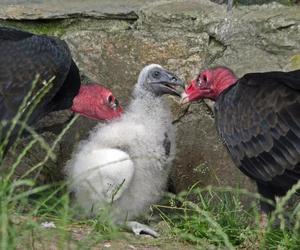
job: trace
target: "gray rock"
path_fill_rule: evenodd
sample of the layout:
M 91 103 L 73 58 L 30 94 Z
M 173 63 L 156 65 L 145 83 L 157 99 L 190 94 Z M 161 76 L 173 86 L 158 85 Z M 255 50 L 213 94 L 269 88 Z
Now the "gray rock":
M 93 0 L 76 0 L 72 1 L 62 0 L 33 0 L 27 1 L 21 0 L 5 1 L 0 2 L 0 18 L 3 19 L 17 20 L 24 19 L 28 20 L 47 19 L 59 19 L 77 17 L 113 18 L 116 16 L 121 19 L 137 19 L 136 11 L 147 3 L 149 1 L 143 0 L 129 0 L 115 1 L 103 0 L 99 1 Z

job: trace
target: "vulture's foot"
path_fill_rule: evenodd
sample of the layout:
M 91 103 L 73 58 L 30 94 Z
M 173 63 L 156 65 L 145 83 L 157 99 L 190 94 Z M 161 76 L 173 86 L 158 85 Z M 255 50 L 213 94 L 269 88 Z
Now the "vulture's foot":
M 268 214 L 264 213 L 266 212 L 262 212 L 260 213 L 260 217 L 259 226 L 260 232 L 265 232 L 266 229 L 268 224 Z
M 267 214 L 265 212 L 261 211 L 259 221 L 259 228 L 258 241 L 259 243 L 264 242 L 265 237 L 266 233 L 266 231 L 269 219 Z
M 126 228 L 131 231 L 136 235 L 139 235 L 144 234 L 149 235 L 155 238 L 159 237 L 159 234 L 155 231 L 146 225 L 140 223 L 135 221 L 129 221 L 127 222 L 126 223 Z

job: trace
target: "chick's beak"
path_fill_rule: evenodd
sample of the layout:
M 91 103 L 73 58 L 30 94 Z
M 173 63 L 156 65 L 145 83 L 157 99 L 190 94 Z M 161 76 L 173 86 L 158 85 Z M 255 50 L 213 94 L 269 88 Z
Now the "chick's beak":
M 168 71 L 164 70 L 159 80 L 159 81 L 153 83 L 152 86 L 154 89 L 156 93 L 162 94 L 166 94 L 175 95 L 180 97 L 181 95 L 182 89 L 184 89 L 184 81 L 182 80 L 173 73 Z

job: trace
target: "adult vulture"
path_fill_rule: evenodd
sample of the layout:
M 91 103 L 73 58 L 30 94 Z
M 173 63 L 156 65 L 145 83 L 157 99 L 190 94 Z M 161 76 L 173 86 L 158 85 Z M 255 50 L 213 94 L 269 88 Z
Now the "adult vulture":
M 27 32 L 10 28 L 0 27 L 0 110 L 0 144 L 3 140 L 10 128 L 10 121 L 18 114 L 22 114 L 18 119 L 30 125 L 51 111 L 69 109 L 92 119 L 102 120 L 111 119 L 119 116 L 122 110 L 117 101 L 108 89 L 96 84 L 91 85 L 81 86 L 81 82 L 78 68 L 72 59 L 70 51 L 66 43 L 58 38 L 41 35 L 37 35 Z M 13 132 L 8 144 L 12 143 L 17 130 L 16 128 Z
M 115 223 L 123 223 L 136 234 L 145 233 L 156 237 L 157 233 L 147 226 L 131 220 L 147 210 L 150 206 L 161 198 L 166 184 L 172 161 L 175 155 L 175 129 L 173 125 L 170 109 L 163 100 L 162 95 L 168 94 L 181 96 L 174 87 L 183 86 L 183 82 L 174 74 L 155 64 L 147 65 L 141 72 L 134 90 L 133 98 L 127 110 L 122 117 L 106 126 L 101 126 L 95 129 L 88 140 L 83 142 L 80 147 L 66 167 L 68 177 L 70 181 L 70 190 L 74 193 L 76 202 L 82 209 L 82 214 L 86 216 L 96 216 L 100 209 L 108 208 Z
M 228 149 L 236 166 L 245 174 L 256 181 L 259 193 L 264 197 L 275 201 L 275 196 L 283 196 L 300 178 L 300 70 L 288 72 L 249 73 L 238 79 L 230 69 L 223 67 L 217 67 L 203 71 L 187 88 L 183 94 L 183 102 L 189 102 L 204 98 L 209 98 L 215 101 L 215 117 L 218 130 Z M 265 202 L 261 202 L 262 212 L 269 214 L 275 207 Z

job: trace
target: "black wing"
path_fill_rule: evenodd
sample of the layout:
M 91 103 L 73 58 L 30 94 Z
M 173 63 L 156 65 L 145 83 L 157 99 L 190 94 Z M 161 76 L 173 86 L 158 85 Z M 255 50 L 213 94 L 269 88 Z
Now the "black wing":
M 297 181 L 300 177 L 300 91 L 300 71 L 287 72 L 289 73 L 280 72 L 258 73 L 248 74 L 239 80 L 237 84 L 221 95 L 216 104 L 216 117 L 218 129 L 221 136 L 224 140 L 229 151 L 235 163 L 245 174 L 258 181 L 270 181 L 277 179 L 284 182 Z M 279 185 L 290 185 L 293 183 L 281 183 Z
M 24 39 L 25 39 L 34 35 L 34 34 L 27 32 L 6 27 L 0 27 L 0 44 L 5 41 L 18 41 Z
M 39 75 L 39 80 L 36 86 L 36 90 L 43 87 L 43 81 L 49 81 L 54 75 L 55 77 L 51 88 L 40 102 L 32 114 L 30 120 L 33 121 L 47 109 L 47 105 L 62 86 L 69 72 L 70 66 L 72 61 L 70 52 L 68 46 L 64 41 L 50 37 L 33 35 L 29 33 L 11 29 L 6 29 L 2 28 L 0 31 L 0 50 L 1 54 L 0 61 L 0 105 L 1 109 L 0 116 L 0 120 L 12 119 L 16 114 L 20 105 L 30 90 L 33 82 L 37 75 Z

